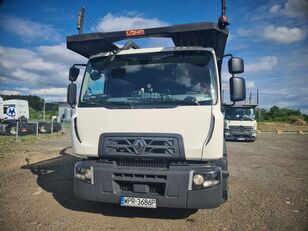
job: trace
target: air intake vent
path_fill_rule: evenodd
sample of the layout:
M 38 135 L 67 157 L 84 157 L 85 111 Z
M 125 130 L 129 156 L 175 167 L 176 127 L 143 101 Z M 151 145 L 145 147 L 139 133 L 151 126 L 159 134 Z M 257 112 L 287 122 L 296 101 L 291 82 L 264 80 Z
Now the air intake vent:
M 126 167 L 144 168 L 158 168 L 167 169 L 168 167 L 168 163 L 164 162 L 145 161 L 137 161 L 125 160 L 121 160 L 116 162 L 117 166 Z

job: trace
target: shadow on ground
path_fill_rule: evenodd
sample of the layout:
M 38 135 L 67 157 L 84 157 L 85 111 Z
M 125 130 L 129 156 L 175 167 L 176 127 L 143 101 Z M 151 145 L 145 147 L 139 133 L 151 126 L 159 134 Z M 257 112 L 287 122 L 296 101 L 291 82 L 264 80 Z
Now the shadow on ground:
M 107 216 L 128 217 L 140 217 L 166 219 L 185 219 L 198 210 L 184 209 L 171 209 L 167 208 L 149 209 L 132 208 L 122 207 L 118 205 L 80 200 L 74 197 L 73 192 L 73 174 L 74 164 L 81 159 L 79 159 L 68 154 L 68 150 L 72 147 L 67 147 L 59 152 L 61 156 L 31 164 L 25 165 L 20 168 L 25 169 L 29 169 L 33 174 L 37 175 L 37 184 L 46 191 L 52 193 L 57 202 L 61 204 L 64 207 L 68 209 L 85 212 L 102 214 Z

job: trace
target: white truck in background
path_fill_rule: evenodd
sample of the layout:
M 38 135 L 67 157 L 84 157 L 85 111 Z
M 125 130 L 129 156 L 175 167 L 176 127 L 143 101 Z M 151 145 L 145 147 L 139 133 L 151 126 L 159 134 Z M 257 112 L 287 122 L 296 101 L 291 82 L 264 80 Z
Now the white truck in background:
M 8 100 L 2 101 L 2 107 L 3 113 L 1 119 L 5 121 L 22 121 L 26 122 L 29 118 L 29 108 L 28 101 L 24 100 L 14 99 L 10 99 L 12 100 Z
M 24 100 L 15 99 L 5 100 L 4 101 L 2 97 L 0 97 L 0 134 L 8 134 L 15 135 L 18 129 L 20 134 L 26 134 L 31 126 L 28 126 L 27 121 L 29 118 L 29 108 L 28 101 Z
M 75 164 L 74 173 L 74 193 L 76 197 L 86 200 L 118 204 L 124 206 L 151 208 L 162 207 L 189 208 L 211 208 L 218 207 L 228 199 L 228 167 L 227 152 L 224 140 L 224 119 L 222 111 L 221 88 L 221 65 L 224 57 L 231 56 L 228 63 L 229 71 L 232 75 L 230 79 L 230 94 L 232 102 L 243 101 L 246 96 L 244 79 L 233 75 L 244 72 L 243 60 L 224 53 L 228 32 L 227 26 L 229 24 L 225 15 L 225 1 L 222 1 L 222 15 L 217 23 L 195 23 L 156 28 L 100 33 L 79 34 L 67 37 L 67 48 L 88 58 L 78 101 L 76 81 L 80 71 L 77 66 L 83 64 L 75 64 L 69 70 L 68 103 L 75 109 L 71 120 L 73 153 L 83 159 Z M 132 41 L 120 48 L 113 44 L 124 39 L 160 37 L 171 38 L 175 47 L 163 48 L 140 48 Z
M 255 110 L 257 105 L 247 104 L 243 105 L 238 105 L 225 108 L 225 115 L 224 132 L 225 140 L 230 141 L 255 141 L 257 137 L 257 122 L 255 118 Z
M 38 123 L 34 122 L 30 123 L 28 122 L 29 118 L 29 105 L 27 100 L 14 99 L 4 100 L 0 96 L 0 135 L 16 135 L 17 132 L 20 135 L 40 133 L 46 133 L 57 132 L 61 130 L 61 124 L 59 123 L 38 122 Z

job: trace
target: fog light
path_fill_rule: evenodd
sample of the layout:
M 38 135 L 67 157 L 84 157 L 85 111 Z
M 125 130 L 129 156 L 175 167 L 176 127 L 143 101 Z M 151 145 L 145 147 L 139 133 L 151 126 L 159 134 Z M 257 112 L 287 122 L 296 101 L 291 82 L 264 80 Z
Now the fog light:
M 199 175 L 195 175 L 193 178 L 193 181 L 196 186 L 201 186 L 204 182 L 204 177 L 202 175 L 198 174 Z
M 231 135 L 230 134 L 230 132 L 225 132 L 224 134 L 227 136 Z
M 203 183 L 203 187 L 207 188 L 208 187 L 212 187 L 219 184 L 219 181 L 217 180 L 212 180 L 208 181 L 204 181 Z

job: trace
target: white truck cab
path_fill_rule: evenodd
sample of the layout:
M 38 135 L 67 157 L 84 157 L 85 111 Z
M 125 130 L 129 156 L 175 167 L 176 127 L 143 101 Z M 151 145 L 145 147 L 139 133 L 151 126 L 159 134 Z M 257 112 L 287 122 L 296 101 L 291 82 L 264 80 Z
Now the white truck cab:
M 72 120 L 72 133 L 73 153 L 83 159 L 76 163 L 74 170 L 74 193 L 76 197 L 83 199 L 117 204 L 127 206 L 151 208 L 162 207 L 191 208 L 216 208 L 228 199 L 227 187 L 228 177 L 227 153 L 224 141 L 224 120 L 221 99 L 221 68 L 228 31 L 226 27 L 228 22 L 223 18 L 217 23 L 196 23 L 157 28 L 101 33 L 95 33 L 67 36 L 67 48 L 88 58 L 80 92 L 77 102 L 77 88 L 75 82 L 79 74 L 78 63 L 71 67 L 69 77 L 71 82 L 68 87 L 68 102 L 74 109 Z M 167 37 L 173 40 L 175 47 L 141 49 L 134 42 L 129 42 L 123 47 L 119 48 L 113 43 L 117 41 L 145 37 Z M 245 82 L 243 78 L 231 76 L 230 80 L 231 98 L 233 102 L 245 100 Z M 232 57 L 229 61 L 229 71 L 232 75 L 243 72 L 243 59 Z
M 3 112 L 2 117 L 1 119 L 5 121 L 16 121 L 21 119 L 22 120 L 28 120 L 29 118 L 29 110 L 28 101 L 24 100 L 14 99 L 10 99 L 12 100 L 7 100 L 3 101 Z
M 248 104 L 244 105 L 238 105 L 230 107 L 227 107 L 225 111 L 225 117 L 224 132 L 225 140 L 232 141 L 232 140 L 243 141 L 255 141 L 257 137 L 257 122 L 255 118 L 255 109 L 257 105 L 253 105 Z

